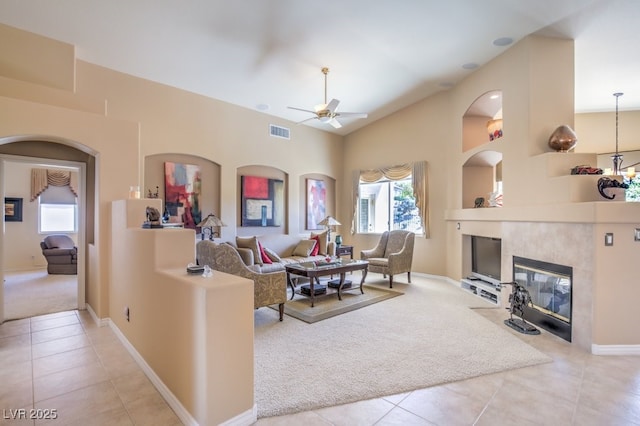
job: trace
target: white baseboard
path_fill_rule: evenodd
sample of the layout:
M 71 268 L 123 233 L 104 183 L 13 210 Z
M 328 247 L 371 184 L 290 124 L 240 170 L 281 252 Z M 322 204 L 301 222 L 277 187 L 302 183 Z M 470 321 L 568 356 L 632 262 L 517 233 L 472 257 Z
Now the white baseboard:
M 101 327 L 109 325 L 110 321 L 110 319 L 109 318 L 103 319 L 99 318 L 89 303 L 85 303 L 86 310 L 87 310 L 97 326 Z
M 592 344 L 591 350 L 592 354 L 596 355 L 619 356 L 636 356 L 640 355 L 640 345 L 602 345 Z
M 198 423 L 157 375 L 135 348 L 128 340 L 115 324 L 115 323 L 109 320 L 109 325 L 118 338 L 137 363 L 141 368 L 145 374 L 181 420 L 184 425 L 191 426 L 198 426 Z
M 222 426 L 246 426 L 254 424 L 257 420 L 257 407 L 255 403 L 251 410 L 248 410 L 220 424 Z
M 131 355 L 158 391 L 163 397 L 181 420 L 184 425 L 191 426 L 199 426 L 198 423 L 157 375 L 114 323 L 108 318 L 102 319 L 98 318 L 91 306 L 87 304 L 87 310 L 98 326 L 109 326 L 125 348 Z M 254 403 L 252 409 L 238 415 L 221 424 L 225 426 L 247 426 L 253 424 L 257 419 L 257 407 Z

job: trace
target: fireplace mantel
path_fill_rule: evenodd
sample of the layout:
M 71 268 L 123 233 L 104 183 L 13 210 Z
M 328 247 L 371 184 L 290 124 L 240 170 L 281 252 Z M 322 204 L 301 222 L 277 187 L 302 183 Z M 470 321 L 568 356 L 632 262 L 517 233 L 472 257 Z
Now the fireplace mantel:
M 638 223 L 640 219 L 640 202 L 608 201 L 594 202 L 554 204 L 519 207 L 508 207 L 461 209 L 454 209 L 445 211 L 445 221 L 476 221 L 539 222 L 562 223 Z

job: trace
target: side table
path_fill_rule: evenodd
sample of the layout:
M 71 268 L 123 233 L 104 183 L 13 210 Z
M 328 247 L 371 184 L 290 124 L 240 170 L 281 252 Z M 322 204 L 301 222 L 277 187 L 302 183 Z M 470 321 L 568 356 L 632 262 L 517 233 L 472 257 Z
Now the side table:
M 348 255 L 350 256 L 350 259 L 353 259 L 353 246 L 347 245 L 341 245 L 336 247 L 336 256 L 340 257 Z

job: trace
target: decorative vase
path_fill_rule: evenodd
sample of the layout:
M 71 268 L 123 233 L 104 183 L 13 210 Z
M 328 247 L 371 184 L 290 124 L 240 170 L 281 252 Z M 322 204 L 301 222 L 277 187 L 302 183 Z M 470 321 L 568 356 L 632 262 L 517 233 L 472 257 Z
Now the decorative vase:
M 553 149 L 558 152 L 566 152 L 575 147 L 577 143 L 577 135 L 568 125 L 562 125 L 556 128 L 549 138 L 548 145 Z
M 335 244 L 339 247 L 342 243 L 342 239 L 341 235 L 336 235 L 335 238 Z

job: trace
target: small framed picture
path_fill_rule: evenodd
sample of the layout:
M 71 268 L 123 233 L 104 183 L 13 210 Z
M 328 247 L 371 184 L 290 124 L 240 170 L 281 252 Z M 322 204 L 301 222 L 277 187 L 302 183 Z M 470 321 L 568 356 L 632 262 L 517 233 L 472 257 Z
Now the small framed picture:
M 22 205 L 23 199 L 19 198 L 5 197 L 5 222 L 22 222 Z

